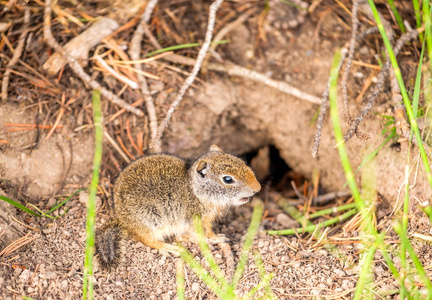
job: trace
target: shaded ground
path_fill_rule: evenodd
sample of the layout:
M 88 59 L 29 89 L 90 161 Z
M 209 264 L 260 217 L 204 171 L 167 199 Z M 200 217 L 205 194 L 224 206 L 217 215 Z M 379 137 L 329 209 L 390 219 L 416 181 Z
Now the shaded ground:
M 325 190 L 341 190 L 345 182 L 335 149 L 330 126 L 325 127 L 320 161 L 312 160 L 310 154 L 317 106 L 283 94 L 261 84 L 212 72 L 203 72 L 201 79 L 182 102 L 164 139 L 164 147 L 169 152 L 191 157 L 206 150 L 214 142 L 228 152 L 245 153 L 267 144 L 276 145 L 282 157 L 294 170 L 277 186 L 283 194 L 294 198 L 289 180 L 294 179 L 300 188 L 304 182 L 299 174 L 309 178 L 316 167 L 321 171 L 321 181 Z M 34 73 L 23 64 L 18 64 L 11 79 L 8 102 L 0 107 L 1 144 L 0 163 L 0 184 L 11 198 L 31 203 L 46 211 L 60 198 L 88 185 L 91 174 L 93 139 L 90 93 L 66 66 L 59 80 L 47 79 L 51 86 L 42 84 Z M 229 34 L 230 44 L 218 46 L 225 59 L 263 73 L 274 79 L 287 82 L 319 97 L 326 85 L 331 59 L 335 49 L 348 41 L 350 18 L 344 10 L 333 2 L 325 1 L 310 16 L 276 1 L 270 1 L 270 10 L 264 23 L 259 23 L 264 6 L 260 3 L 250 19 Z M 57 219 L 36 219 L 18 211 L 15 222 L 23 223 L 18 232 L 26 244 L 0 257 L 0 299 L 17 299 L 24 295 L 37 299 L 77 299 L 81 297 L 85 238 L 85 196 L 84 192 L 67 202 L 68 213 Z M 332 299 L 352 297 L 361 267 L 357 228 L 348 223 L 345 227 L 339 225 L 330 230 L 327 243 L 308 236 L 290 237 L 269 236 L 262 232 L 255 238 L 254 249 L 262 255 L 266 271 L 275 275 L 271 283 L 274 292 L 281 299 L 322 297 Z M 95 294 L 98 299 L 176 299 L 175 258 L 162 256 L 156 251 L 134 241 L 128 241 L 127 264 L 110 274 L 95 267 Z M 156 10 L 151 28 L 164 47 L 201 40 L 207 20 L 207 2 L 176 2 L 162 1 Z M 384 196 L 377 203 L 377 224 L 381 231 L 390 227 L 390 215 L 404 177 L 404 163 L 408 146 L 402 143 L 402 154 L 387 146 L 376 160 L 378 166 L 377 185 Z M 141 142 L 145 151 L 148 141 L 147 119 L 124 113 L 117 116 L 120 109 L 105 101 L 103 108 L 106 131 L 134 157 L 140 156 L 129 141 Z M 146 71 L 160 76 L 161 80 L 149 80 L 159 117 L 164 115 L 183 81 L 185 66 L 168 67 L 166 62 L 159 62 L 145 66 Z M 97 224 L 109 217 L 104 201 L 109 197 L 112 179 L 127 161 L 105 139 Z M 68 2 L 58 4 L 63 11 L 83 17 L 83 12 L 89 12 L 93 16 L 108 15 L 123 24 L 138 14 L 140 3 L 118 1 L 113 8 L 107 4 L 72 7 Z M 249 204 L 230 213 L 216 225 L 216 232 L 226 234 L 232 241 L 232 249 L 237 263 L 252 209 Z M 42 42 L 42 6 L 32 3 L 34 29 L 22 59 L 43 75 L 42 65 L 51 53 Z M 362 154 L 376 148 L 384 138 L 381 134 L 384 122 L 372 114 L 362 126 L 373 137 L 369 143 L 355 140 L 348 144 L 355 165 L 362 161 Z M 375 254 L 374 281 L 379 297 L 393 298 L 397 285 L 380 256 Z M 266 193 L 259 196 L 265 201 L 267 212 L 261 224 L 262 229 L 282 229 L 280 213 L 287 217 L 275 203 L 275 199 Z M 57 39 L 62 44 L 80 32 L 81 28 L 58 12 L 52 27 Z M 186 273 L 186 298 L 191 299 L 216 299 L 188 267 Z M 413 198 L 410 217 L 410 233 L 430 235 L 430 223 L 417 208 Z M 231 21 L 256 3 L 244 1 L 240 3 L 223 3 L 217 19 Z M 239 294 L 244 295 L 260 281 L 252 256 L 239 287 Z M 16 131 L 18 124 L 54 124 L 61 107 L 67 107 L 57 131 L 45 141 L 49 129 Z M 356 57 L 359 61 L 375 64 L 374 54 L 381 52 L 375 46 L 379 37 L 374 37 L 364 43 Z M 370 69 L 354 65 L 349 93 L 354 98 L 363 87 L 362 78 L 370 75 Z M 414 243 L 424 265 L 431 266 L 431 246 L 418 235 Z M 418 53 L 409 48 L 404 55 L 402 67 L 405 77 L 414 74 Z M 89 72 L 116 93 L 120 93 L 122 86 L 112 78 L 88 67 Z M 431 193 L 419 178 L 413 193 L 421 198 Z M 133 28 L 116 35 L 119 45 L 128 45 Z M 15 44 L 21 28 L 18 21 L 6 35 Z M 385 101 L 386 92 L 374 111 L 385 114 L 392 109 Z M 127 88 L 121 96 L 132 103 L 140 99 L 140 95 Z M 212 252 L 225 272 L 226 266 L 221 251 L 215 245 Z M 22 11 L 15 6 L 6 14 L 9 18 L 22 16 Z M 197 246 L 191 244 L 187 247 L 204 264 Z M 398 240 L 389 231 L 388 247 L 397 246 Z M 195 58 L 196 48 L 177 52 Z M 330 207 L 347 202 L 346 197 L 326 205 Z M 10 51 L 2 41 L 1 52 L 10 57 Z M 66 94 L 66 104 L 61 103 L 61 93 Z M 223 28 L 226 23 L 216 23 L 216 30 Z M 153 50 L 146 40 L 144 51 Z M 312 185 L 308 182 L 304 190 L 310 192 Z M 311 207 L 312 212 L 325 207 Z M 396 254 L 394 264 L 400 267 Z M 1 68 L 2 72 L 6 62 L 3 58 Z M 353 103 L 352 108 L 358 111 L 358 105 Z M 63 207 L 55 216 L 65 212 Z M 265 42 L 260 31 L 265 31 Z

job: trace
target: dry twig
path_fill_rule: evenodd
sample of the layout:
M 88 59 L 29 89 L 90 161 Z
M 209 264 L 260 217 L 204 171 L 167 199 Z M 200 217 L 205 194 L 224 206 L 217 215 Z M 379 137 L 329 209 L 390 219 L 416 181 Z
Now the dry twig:
M 330 78 L 324 91 L 321 99 L 321 103 L 319 115 L 317 122 L 317 128 L 315 136 L 314 141 L 312 152 L 312 157 L 317 158 L 319 151 L 320 142 L 323 125 L 326 116 L 329 97 L 330 82 Z M 345 48 L 340 52 L 342 52 L 342 56 L 340 62 L 338 66 L 338 72 L 343 64 L 347 54 L 347 50 Z
M 151 141 L 150 148 L 159 143 L 164 131 L 168 125 L 168 124 L 173 113 L 183 98 L 186 91 L 193 82 L 199 71 L 202 63 L 209 48 L 212 37 L 212 33 L 214 26 L 216 17 L 216 13 L 218 8 L 223 1 L 224 0 L 216 0 L 211 4 L 209 12 L 209 18 L 207 30 L 204 43 L 198 54 L 195 64 L 191 73 L 189 77 L 185 81 L 176 98 L 170 107 L 166 115 L 164 120 L 160 124 L 157 131 L 156 137 Z
M 85 72 L 83 68 L 78 62 L 75 58 L 74 58 L 57 43 L 54 38 L 51 31 L 51 0 L 46 0 L 45 4 L 44 19 L 44 38 L 48 45 L 65 57 L 70 67 L 77 76 L 80 77 L 83 82 L 87 84 L 93 89 L 99 89 L 101 92 L 101 94 L 114 104 L 115 104 L 139 116 L 143 116 L 144 114 L 141 110 L 134 107 L 124 101 L 110 91 L 101 86 L 98 82 L 94 80 Z
M 237 76 L 246 78 L 263 83 L 264 84 L 277 89 L 285 93 L 296 97 L 303 100 L 316 104 L 320 104 L 321 102 L 319 98 L 315 96 L 305 93 L 298 89 L 284 82 L 280 81 L 274 80 L 265 75 L 255 71 L 236 65 L 232 63 L 220 64 L 211 63 L 207 65 L 207 69 L 209 70 L 227 73 L 228 75 L 233 76 Z M 166 56 L 162 59 L 175 63 L 189 65 L 194 65 L 194 60 L 190 58 L 175 54 L 171 54 L 173 55 Z
M 131 40 L 129 53 L 133 61 L 138 61 L 140 57 L 142 37 L 147 27 L 148 22 L 155 6 L 157 4 L 157 0 L 150 0 L 147 5 L 145 10 Z M 147 112 L 149 117 L 149 124 L 150 130 L 151 140 L 155 140 L 157 129 L 158 128 L 156 111 L 152 96 L 151 96 L 147 82 L 145 78 L 141 73 L 138 72 L 136 73 L 141 91 L 141 92 L 146 103 Z M 160 139 L 157 141 L 155 141 L 154 148 L 150 147 L 152 152 L 157 153 L 162 152 L 161 142 Z M 136 70 L 142 71 L 141 64 L 135 62 L 134 66 Z
M 13 66 L 16 64 L 20 57 L 23 51 L 27 34 L 28 34 L 28 26 L 30 22 L 30 9 L 26 7 L 25 11 L 24 18 L 23 30 L 19 38 L 18 45 L 15 50 L 15 51 L 6 68 L 6 70 L 3 76 L 2 85 L 2 102 L 6 102 L 8 95 L 7 88 L 8 90 L 10 74 Z
M 365 116 L 369 113 L 373 106 L 384 85 L 384 80 L 386 77 L 391 63 L 389 58 L 387 56 L 387 60 L 378 76 L 378 81 L 372 92 L 370 92 L 367 98 L 367 103 L 354 119 L 353 119 L 350 127 L 344 136 L 344 142 L 347 142 L 356 132 L 359 125 L 363 120 Z M 418 36 L 418 31 L 415 29 L 406 33 L 400 37 L 396 44 L 394 48 L 394 55 L 397 56 L 401 49 L 404 44 Z
M 323 124 L 327 111 L 329 92 L 329 87 L 330 82 L 329 82 L 322 96 L 322 100 L 321 104 L 320 111 L 317 123 L 317 130 L 315 136 L 312 152 L 312 156 L 317 159 L 319 152 L 319 148 L 321 135 Z M 371 34 L 378 32 L 378 27 L 370 27 L 355 37 L 355 42 L 361 41 L 365 37 Z M 338 70 L 340 69 L 346 58 L 346 54 L 349 53 L 347 49 L 348 45 L 344 45 L 346 46 L 342 50 L 341 65 L 339 65 Z M 352 62 L 352 56 L 347 64 Z M 345 110 L 349 115 L 348 109 Z M 352 122 L 351 117 L 349 122 Z M 351 39 L 350 43 L 353 41 Z M 349 106 L 346 104 L 347 108 Z
M 107 72 L 120 81 L 126 84 L 133 89 L 137 89 L 138 88 L 138 84 L 134 81 L 122 75 L 117 72 L 112 68 L 103 60 L 101 56 L 97 55 L 94 55 L 94 59 L 99 63 L 101 67 L 108 71 Z M 139 76 L 142 76 L 140 73 Z
M 353 4 L 352 13 L 352 32 L 351 39 L 349 43 L 349 49 L 347 62 L 344 71 L 342 75 L 341 86 L 341 90 L 343 99 L 344 107 L 344 113 L 346 121 L 349 122 L 351 121 L 351 117 L 349 112 L 348 101 L 347 84 L 349 73 L 351 67 L 354 54 L 356 40 L 358 25 L 359 27 L 359 22 L 357 13 L 358 11 L 358 5 L 360 0 L 354 0 Z
M 377 83 L 372 91 L 367 95 L 367 103 L 354 119 L 349 119 L 350 127 L 344 136 L 344 142 L 347 142 L 355 133 L 360 138 L 368 138 L 368 136 L 359 132 L 358 129 L 359 124 L 363 121 L 364 117 L 369 113 L 383 88 L 385 79 L 390 66 L 390 61 L 388 58 L 386 62 L 378 75 Z M 312 155 L 313 157 L 317 157 L 319 149 L 319 145 L 323 121 L 326 113 L 326 106 L 322 104 L 317 126 L 317 132 L 315 137 Z M 395 56 L 397 55 L 405 43 L 418 35 L 418 30 L 412 30 L 401 37 L 397 42 L 394 49 Z M 356 39 L 358 41 L 368 35 L 377 32 L 376 26 L 368 29 L 358 36 Z M 328 98 L 328 91 L 326 90 L 322 96 Z M 346 82 L 342 82 L 344 83 L 346 88 Z M 392 34 L 388 35 L 392 37 Z
M 261 73 L 227 62 L 226 64 L 219 64 L 211 63 L 205 66 L 209 70 L 226 73 L 231 76 L 237 76 L 246 78 L 260 82 L 290 95 L 292 95 L 302 100 L 317 104 L 321 103 L 320 99 L 317 97 L 303 92 L 296 88 L 291 86 L 285 82 L 274 80 Z M 194 66 L 195 64 L 195 60 L 178 54 L 163 56 L 163 59 L 173 63 Z M 162 48 L 150 31 L 146 25 L 144 30 L 151 43 L 155 48 L 160 49 Z M 232 23 L 228 24 L 227 26 L 231 31 L 232 29 L 230 24 L 240 24 L 237 22 L 244 22 L 244 19 L 252 14 L 254 10 L 250 10 Z M 221 34 L 221 38 L 223 38 L 222 33 Z M 224 35 L 228 32 L 225 32 Z
M 18 239 L 11 243 L 0 252 L 0 257 L 5 257 L 9 255 L 13 252 L 29 243 L 39 237 L 37 236 L 32 237 L 30 233 L 29 233 L 24 236 Z
M 122 150 L 120 146 L 119 147 L 115 141 L 105 129 L 104 131 L 104 135 L 105 137 L 108 141 L 114 148 L 122 157 L 126 162 L 128 164 L 132 163 L 131 162 L 131 158 L 130 160 L 126 153 Z

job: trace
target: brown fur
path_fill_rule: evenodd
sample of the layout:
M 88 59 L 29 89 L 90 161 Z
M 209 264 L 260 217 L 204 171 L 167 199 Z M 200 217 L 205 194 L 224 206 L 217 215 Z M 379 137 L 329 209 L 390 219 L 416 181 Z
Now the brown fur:
M 108 267 L 114 267 L 119 264 L 122 258 L 124 239 L 128 235 L 143 243 L 164 253 L 172 253 L 178 255 L 179 247 L 164 242 L 168 236 L 180 237 L 190 235 L 194 216 L 198 215 L 202 217 L 204 230 L 206 235 L 210 242 L 218 242 L 224 239 L 215 234 L 212 229 L 213 221 L 224 213 L 228 207 L 245 203 L 247 199 L 260 190 L 261 186 L 256 179 L 252 170 L 239 158 L 223 152 L 217 146 L 213 145 L 209 152 L 196 159 L 192 164 L 188 164 L 184 159 L 164 154 L 146 156 L 130 164 L 119 176 L 114 185 L 114 216 L 107 224 L 97 231 L 96 248 L 103 266 Z M 234 182 L 225 183 L 226 176 L 230 176 Z

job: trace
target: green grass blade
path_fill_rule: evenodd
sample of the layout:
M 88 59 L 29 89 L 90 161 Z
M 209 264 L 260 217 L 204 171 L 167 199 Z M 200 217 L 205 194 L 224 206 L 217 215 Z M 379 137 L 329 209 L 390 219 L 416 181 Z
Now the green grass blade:
M 413 98 L 413 115 L 416 119 L 418 116 L 418 108 L 420 93 L 421 86 L 422 70 L 422 63 L 424 54 L 425 44 L 424 42 L 422 48 L 422 49 L 419 61 L 415 84 Z
M 369 233 L 372 234 L 375 232 L 371 218 L 365 203 L 361 197 L 355 179 L 348 156 L 346 148 L 344 143 L 342 130 L 340 125 L 338 108 L 337 103 L 337 93 L 338 67 L 341 57 L 340 51 L 338 51 L 334 57 L 330 77 L 330 89 L 329 93 L 330 107 L 330 113 L 333 126 L 333 129 L 336 140 L 336 144 L 338 145 L 338 150 L 342 165 L 348 185 L 352 193 L 352 195 L 359 210 L 361 212 Z
M 227 282 L 223 273 L 216 262 L 213 256 L 209 246 L 206 241 L 203 228 L 202 223 L 201 217 L 195 215 L 194 220 L 194 227 L 196 232 L 198 236 L 198 243 L 202 253 L 204 257 L 208 262 L 213 273 L 216 277 L 223 289 L 231 289 Z
M 241 253 L 239 262 L 234 274 L 233 279 L 231 285 L 234 290 L 238 283 L 241 278 L 245 268 L 248 258 L 250 251 L 252 247 L 253 240 L 258 230 L 261 219 L 263 212 L 264 206 L 261 201 L 255 201 L 253 214 L 251 220 L 251 222 L 249 226 Z
M 417 28 L 420 28 L 422 25 L 422 17 L 420 7 L 419 0 L 413 0 L 413 4 L 416 20 L 416 24 Z M 421 42 L 424 42 L 423 37 L 423 33 L 420 33 L 419 36 Z
M 99 180 L 99 174 L 102 156 L 102 147 L 103 137 L 102 120 L 100 98 L 100 90 L 93 90 L 93 109 L 95 132 L 95 148 L 93 164 L 93 170 L 87 207 L 86 238 L 85 258 L 84 267 L 83 298 L 84 300 L 93 299 L 93 258 L 95 249 L 94 246 L 94 236 L 95 218 L 96 208 L 95 201 Z
M 423 19 L 425 30 L 425 36 L 427 47 L 428 56 L 431 66 L 432 66 L 432 33 L 431 22 L 430 7 L 429 2 L 428 0 L 424 0 L 422 1 Z M 430 68 L 432 72 L 432 67 Z
M 392 10 L 393 13 L 397 23 L 402 33 L 405 33 L 406 31 L 406 29 L 403 23 L 403 21 L 395 5 L 393 0 L 387 0 L 391 10 Z
M 243 299 L 249 299 L 253 298 L 253 297 L 260 289 L 264 288 L 264 287 L 269 285 L 269 283 L 273 277 L 273 275 L 269 274 L 271 275 L 266 275 L 262 281 L 251 290 L 248 293 Z
M 177 293 L 177 299 L 180 300 L 185 300 L 185 279 L 183 271 L 184 264 L 182 259 L 178 259 L 176 263 L 176 273 Z
M 299 223 L 303 225 L 309 226 L 313 226 L 313 224 L 309 220 L 305 220 L 305 217 L 297 208 L 284 198 L 280 198 L 278 201 L 278 205 L 291 217 L 297 221 Z
M 187 263 L 195 274 L 208 286 L 210 290 L 214 293 L 221 299 L 234 299 L 234 297 L 227 295 L 224 291 L 219 285 L 216 279 L 214 279 L 200 263 L 196 261 L 191 253 L 184 247 L 180 254 L 181 258 Z
M 360 165 L 357 169 L 355 173 L 356 174 L 368 163 L 372 161 L 382 148 L 384 148 L 387 143 L 396 136 L 396 128 L 392 128 L 390 135 L 372 152 L 365 157 Z
M 370 281 L 370 277 L 371 267 L 373 261 L 374 255 L 378 247 L 378 245 L 383 243 L 384 238 L 384 234 L 381 234 L 376 241 L 371 247 L 365 249 L 367 252 L 362 265 L 362 269 L 359 278 L 357 282 L 356 289 L 353 299 L 356 300 L 360 298 L 363 294 L 365 291 L 365 285 L 368 280 Z M 371 293 L 366 292 L 365 297 L 366 300 Z
M 52 219 L 56 219 L 60 217 L 59 215 L 58 217 L 52 216 L 44 212 L 36 206 L 32 204 L 28 204 L 31 206 L 41 214 L 41 216 L 46 217 Z
M 424 284 L 428 291 L 428 299 L 431 299 L 432 295 L 432 285 L 430 280 L 421 263 L 406 234 L 406 232 L 404 232 L 402 227 L 400 223 L 396 223 L 392 226 L 401 239 L 401 243 L 403 243 L 410 256 L 415 267 L 421 279 L 423 284 Z
M 255 252 L 254 253 L 254 258 L 255 264 L 258 270 L 259 275 L 262 281 L 269 276 L 265 270 L 264 264 L 261 256 L 259 252 L 257 251 Z M 266 299 L 274 300 L 278 299 L 277 298 L 272 289 L 270 284 L 267 284 L 264 288 L 266 292 Z M 274 274 L 270 274 L 271 277 Z
M 309 215 L 308 218 L 309 220 L 322 216 L 338 212 L 350 209 L 356 208 L 356 204 L 355 203 L 352 203 L 348 204 L 340 206 L 327 209 L 321 210 Z
M 400 69 L 389 40 L 386 33 L 373 0 L 368 0 L 370 6 L 374 15 L 377 26 L 380 32 L 394 70 L 395 76 L 398 82 L 403 99 L 404 103 L 411 126 L 417 141 L 418 146 L 426 173 L 427 179 L 432 188 L 432 177 L 431 168 L 424 147 L 416 119 L 414 116 L 410 101 L 403 81 L 402 76 Z M 429 57 L 432 57 L 432 41 L 429 37 L 430 43 L 427 41 Z M 426 23 L 426 32 L 430 31 L 430 16 L 426 17 L 428 21 Z M 428 7 L 428 1 L 423 1 L 424 5 Z M 428 41 L 428 34 L 426 34 L 426 38 Z M 427 11 L 429 14 L 429 10 L 427 7 Z
M 29 209 L 23 205 L 15 201 L 4 196 L 1 196 L 0 194 L 0 200 L 2 200 L 14 206 L 19 209 L 28 213 L 34 216 L 41 217 L 43 216 Z
M 73 193 L 64 200 L 58 204 L 57 205 L 53 205 L 53 207 L 48 211 L 48 215 L 49 214 L 58 209 L 64 205 L 75 195 L 85 189 L 81 189 L 77 190 L 77 191 Z
M 327 227 L 334 224 L 342 221 L 350 217 L 358 212 L 358 210 L 357 209 L 353 209 L 339 216 L 325 221 L 317 224 L 318 225 L 311 225 L 301 228 L 294 229 L 274 230 L 267 230 L 266 233 L 270 235 L 285 235 L 300 234 L 304 233 L 313 232 L 319 229 Z
M 150 57 L 155 55 L 158 54 L 170 51 L 178 50 L 188 48 L 198 47 L 201 46 L 199 43 L 187 43 L 189 44 L 184 44 L 172 46 L 156 50 L 151 52 L 146 55 L 146 57 Z M 224 44 L 229 42 L 226 40 L 222 40 L 217 42 L 213 42 L 210 44 Z

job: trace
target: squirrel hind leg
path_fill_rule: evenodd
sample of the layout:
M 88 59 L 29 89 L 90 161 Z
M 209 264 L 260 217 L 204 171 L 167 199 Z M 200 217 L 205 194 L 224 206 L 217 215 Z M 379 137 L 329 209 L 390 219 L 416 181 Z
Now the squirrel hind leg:
M 96 253 L 99 258 L 99 262 L 103 268 L 108 269 L 116 268 L 122 261 L 124 257 L 125 245 L 127 234 L 125 230 L 119 226 L 115 220 L 110 220 L 100 229 L 97 230 L 95 234 L 95 239 Z
M 141 228 L 142 229 L 138 231 L 134 231 L 132 235 L 135 239 L 152 248 L 159 250 L 159 252 L 166 256 L 170 256 L 170 254 L 171 254 L 178 257 L 180 254 L 182 248 L 178 246 L 166 243 L 165 242 L 161 240 L 149 230 L 144 230 Z

